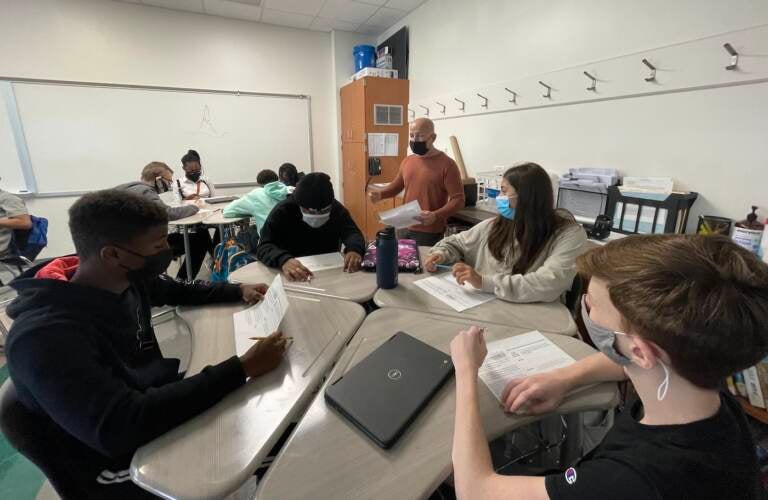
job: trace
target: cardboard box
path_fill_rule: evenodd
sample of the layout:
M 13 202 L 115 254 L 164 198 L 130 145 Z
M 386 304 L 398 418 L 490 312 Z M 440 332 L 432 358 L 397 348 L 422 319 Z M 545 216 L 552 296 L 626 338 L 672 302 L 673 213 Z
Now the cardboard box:
M 351 79 L 353 81 L 366 77 L 372 77 L 387 78 L 398 79 L 398 70 L 388 69 L 375 68 L 367 67 L 369 68 L 364 68 L 353 75 Z

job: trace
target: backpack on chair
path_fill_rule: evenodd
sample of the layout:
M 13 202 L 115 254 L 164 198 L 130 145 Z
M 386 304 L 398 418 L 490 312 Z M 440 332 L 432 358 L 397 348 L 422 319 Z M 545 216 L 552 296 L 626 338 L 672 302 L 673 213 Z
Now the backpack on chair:
M 47 240 L 48 220 L 43 217 L 31 216 L 32 227 L 28 230 L 18 231 L 14 231 L 13 242 L 19 255 L 33 262 L 42 250 L 47 246 Z
M 230 273 L 250 263 L 256 261 L 235 238 L 230 238 L 217 245 L 214 251 L 214 255 L 213 270 L 210 279 L 213 282 L 228 282 Z

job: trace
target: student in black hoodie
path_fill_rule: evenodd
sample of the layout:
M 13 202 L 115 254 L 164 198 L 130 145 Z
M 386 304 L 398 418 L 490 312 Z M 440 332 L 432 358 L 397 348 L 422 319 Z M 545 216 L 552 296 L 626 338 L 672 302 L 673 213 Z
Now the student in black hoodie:
M 346 208 L 334 198 L 333 186 L 328 175 L 323 173 L 310 173 L 302 178 L 291 197 L 281 202 L 273 208 L 261 231 L 259 244 L 256 251 L 257 258 L 267 266 L 281 269 L 288 279 L 294 281 L 306 281 L 312 277 L 312 273 L 295 258 L 305 256 L 336 252 L 344 245 L 344 270 L 348 272 L 359 271 L 365 249 L 365 239 Z
M 148 498 L 152 496 L 130 482 L 128 468 L 135 449 L 207 409 L 244 383 L 247 377 L 255 377 L 270 371 L 281 362 L 286 343 L 280 331 L 253 346 L 241 357 L 234 356 L 183 380 L 178 374 L 179 360 L 163 358 L 151 324 L 151 307 L 164 304 L 193 305 L 221 302 L 257 302 L 266 291 L 266 285 L 186 284 L 163 275 L 172 257 L 167 240 L 167 210 L 134 194 L 109 189 L 82 196 L 70 209 L 70 228 L 78 256 L 58 260 L 32 270 L 13 284 L 19 295 L 6 311 L 14 321 L 6 344 L 9 372 L 18 394 L 14 417 L 34 424 L 35 439 L 21 439 L 21 450 L 44 471 L 62 498 L 93 499 Z

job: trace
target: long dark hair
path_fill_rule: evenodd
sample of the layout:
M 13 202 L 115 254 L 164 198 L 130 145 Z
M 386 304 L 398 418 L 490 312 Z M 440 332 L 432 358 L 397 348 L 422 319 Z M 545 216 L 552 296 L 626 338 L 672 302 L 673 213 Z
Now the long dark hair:
M 513 275 L 526 273 L 549 240 L 565 225 L 572 221 L 562 215 L 558 214 L 554 207 L 553 187 L 549 176 L 542 167 L 534 163 L 525 163 L 508 169 L 504 174 L 505 181 L 517 191 L 517 205 L 513 221 L 498 215 L 493 223 L 488 240 L 489 250 L 496 260 L 506 262 L 511 259 L 515 242 L 519 244 L 519 254 L 512 270 Z

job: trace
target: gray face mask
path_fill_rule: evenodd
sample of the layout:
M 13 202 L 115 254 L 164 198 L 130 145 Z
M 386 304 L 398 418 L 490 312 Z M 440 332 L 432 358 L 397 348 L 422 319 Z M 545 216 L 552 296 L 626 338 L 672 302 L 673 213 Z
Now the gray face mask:
M 615 344 L 616 334 L 624 334 L 601 326 L 593 322 L 590 317 L 586 305 L 586 299 L 584 295 L 582 298 L 582 318 L 590 338 L 599 351 L 606 355 L 610 359 L 614 362 L 622 366 L 627 366 L 632 363 L 631 359 L 617 352 L 615 348 Z
M 600 326 L 592 321 L 587 310 L 585 296 L 582 296 L 582 318 L 588 334 L 590 338 L 597 348 L 612 361 L 621 366 L 627 366 L 632 364 L 631 360 L 617 351 L 615 347 L 616 335 L 622 335 L 629 336 L 625 333 L 616 331 Z M 664 378 L 657 390 L 657 399 L 660 401 L 664 399 L 667 393 L 669 386 L 669 371 L 665 364 L 660 360 L 658 360 L 664 371 Z
M 330 213 L 322 214 L 310 214 L 302 212 L 302 218 L 304 222 L 308 225 L 313 228 L 318 228 L 322 226 L 327 223 L 330 217 Z

